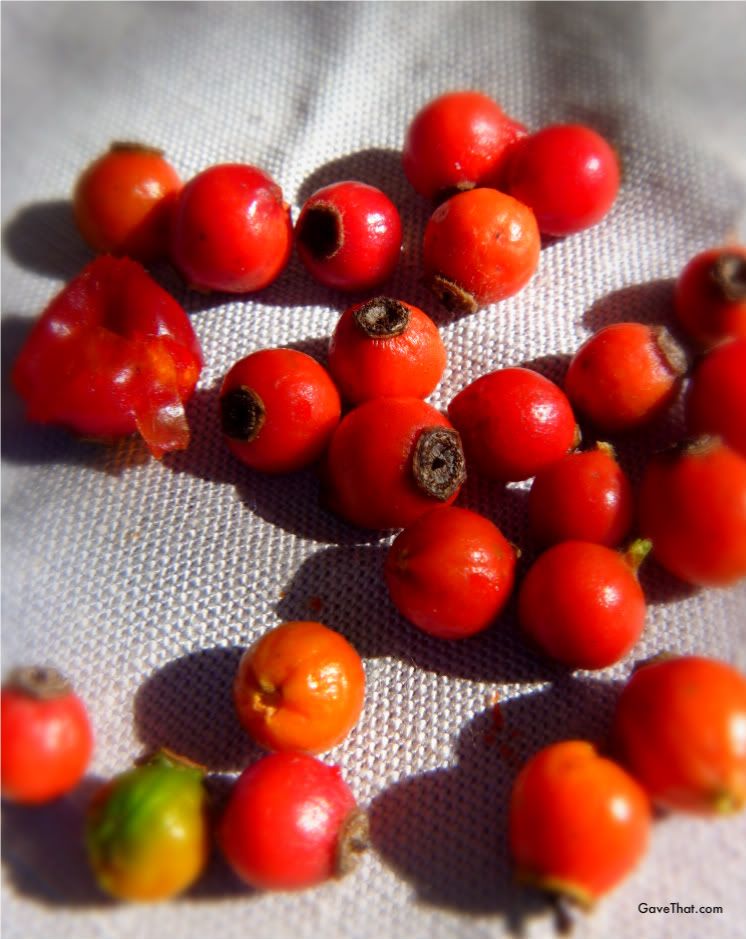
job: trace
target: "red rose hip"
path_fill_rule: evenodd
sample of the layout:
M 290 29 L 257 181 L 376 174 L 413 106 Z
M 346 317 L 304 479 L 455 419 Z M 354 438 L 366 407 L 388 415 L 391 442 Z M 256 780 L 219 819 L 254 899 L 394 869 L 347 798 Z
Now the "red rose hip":
M 702 437 L 655 455 L 648 461 L 641 478 L 638 497 L 639 528 L 644 536 L 652 540 L 654 557 L 665 568 L 683 581 L 700 586 L 726 586 L 746 576 L 746 459 L 714 437 Z
M 746 338 L 746 246 L 736 244 L 711 248 L 701 252 L 690 260 L 679 275 L 675 286 L 674 307 L 678 324 L 699 347 L 708 348 L 726 338 Z
M 522 139 L 512 153 L 507 170 L 507 191 L 534 211 L 540 231 L 546 235 L 562 236 L 581 231 L 599 222 L 611 209 L 619 189 L 619 167 L 615 152 L 603 137 L 590 128 L 575 124 L 548 126 Z
M 352 410 L 342 419 L 330 442 L 325 469 L 328 502 L 333 511 L 352 524 L 371 529 L 391 529 L 405 527 L 432 507 L 453 502 L 466 476 L 463 452 L 459 435 L 448 420 L 437 410 L 418 398 L 373 398 Z
M 612 665 L 629 652 L 642 634 L 646 613 L 645 599 L 637 578 L 637 569 L 650 547 L 648 541 L 635 542 L 626 554 L 590 542 L 568 541 L 552 546 L 536 560 L 524 578 L 519 591 L 519 619 L 523 630 L 548 656 L 572 668 L 599 669 Z
M 398 263 L 402 241 L 401 221 L 395 205 L 381 190 L 362 182 L 344 181 L 324 187 L 313 194 L 304 204 L 295 227 L 295 238 L 299 257 L 310 274 L 318 281 L 328 287 L 351 292 L 369 290 L 389 278 Z
M 217 831 L 218 843 L 227 861 L 238 877 L 254 888 L 265 890 L 294 890 L 309 887 L 348 872 L 367 845 L 367 817 L 357 807 L 354 797 L 337 767 L 328 765 L 309 755 L 297 753 L 276 753 L 263 758 L 244 771 L 234 786 Z
M 311 464 L 321 456 L 340 418 L 341 404 L 338 391 L 326 370 L 310 356 L 297 350 L 285 349 L 267 349 L 253 353 L 237 362 L 226 375 L 220 391 L 220 418 L 225 441 L 232 453 L 242 462 L 254 469 L 270 473 L 282 473 L 298 470 Z
M 422 310 L 410 304 L 387 297 L 378 297 L 363 303 L 354 305 L 343 313 L 336 327 L 329 346 L 329 369 L 344 398 L 354 404 L 376 397 L 426 397 L 434 390 L 445 368 L 446 350 L 437 327 Z
M 692 373 L 686 397 L 686 418 L 688 430 L 692 436 L 711 435 L 720 436 L 726 444 L 746 458 L 746 337 L 725 342 L 713 348 L 697 362 Z
M 253 166 L 241 164 L 220 164 L 202 171 L 183 188 L 176 203 L 171 243 L 171 258 L 189 285 L 199 290 L 245 293 L 261 290 L 275 280 L 287 263 L 292 245 L 292 226 L 289 207 L 284 201 L 281 189 L 267 174 Z
M 426 284 L 448 310 L 461 313 L 472 313 L 481 307 L 507 298 L 519 292 L 531 279 L 539 263 L 540 239 L 533 211 L 511 196 L 493 189 L 478 188 L 453 196 L 437 208 L 427 223 L 423 240 L 423 258 Z
M 403 148 L 402 161 L 405 174 L 416 191 L 427 198 L 440 199 L 477 186 L 491 185 L 498 186 L 503 166 L 516 141 L 526 134 L 525 128 L 505 114 L 499 105 L 487 95 L 474 91 L 453 91 L 439 96 L 428 103 L 417 113 L 408 128 Z
M 419 518 L 398 535 L 388 552 L 385 565 L 385 579 L 392 601 L 402 615 L 421 630 L 439 638 L 454 639 L 471 636 L 487 628 L 505 606 L 513 587 L 517 551 L 490 520 L 470 510 L 451 506 L 435 508 Z
M 497 370 L 482 376 L 463 389 L 451 402 L 448 409 L 449 417 L 461 435 L 467 460 L 479 474 L 502 481 L 518 481 L 530 478 L 546 465 L 562 457 L 579 442 L 579 432 L 570 404 L 562 390 L 548 379 L 533 370 L 515 367 Z

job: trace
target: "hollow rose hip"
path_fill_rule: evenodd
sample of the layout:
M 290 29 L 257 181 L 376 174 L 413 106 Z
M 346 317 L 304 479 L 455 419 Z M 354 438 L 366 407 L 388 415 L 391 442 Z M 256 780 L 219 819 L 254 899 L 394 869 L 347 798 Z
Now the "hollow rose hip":
M 445 639 L 456 639 L 473 635 L 487 628 L 505 606 L 513 587 L 517 551 L 490 520 L 470 510 L 450 506 L 434 508 L 420 517 L 397 536 L 387 554 L 385 565 L 385 579 L 392 602 L 403 616 L 424 632 Z
M 590 742 L 570 740 L 550 745 L 533 756 L 519 773 L 512 790 L 509 809 L 509 844 L 518 879 L 552 893 L 563 895 L 587 909 L 624 880 L 641 861 L 647 849 L 651 826 L 651 812 L 649 800 L 643 788 L 623 769 L 611 760 L 600 755 Z
M 207 815 L 207 794 L 203 785 L 204 769 L 162 750 L 144 763 L 117 776 L 100 788 L 91 801 L 86 818 L 86 844 L 90 866 L 101 889 L 120 900 L 150 902 L 169 898 L 184 891 L 198 878 L 206 866 L 210 849 L 210 838 Z
M 649 542 L 639 540 L 624 553 L 590 542 L 568 541 L 553 546 L 538 557 L 525 576 L 519 591 L 519 618 L 522 629 L 548 656 L 572 668 L 600 669 L 616 663 L 631 650 L 643 631 L 646 613 L 645 599 L 637 577 L 637 569 L 650 548 Z
M 381 190 L 362 182 L 344 181 L 324 187 L 313 194 L 303 205 L 295 227 L 295 239 L 298 253 L 305 267 L 316 280 L 328 287 L 350 292 L 368 290 L 382 283 L 392 274 L 399 260 L 402 241 L 401 221 L 395 205 Z
M 713 348 L 696 363 L 686 394 L 686 419 L 689 432 L 693 437 L 706 434 L 720 436 L 726 444 L 746 458 L 746 337 L 727 341 Z
M 644 468 L 638 495 L 639 527 L 644 536 L 652 540 L 654 557 L 665 568 L 683 581 L 700 586 L 726 586 L 746 576 L 746 460 L 715 437 L 701 437 L 652 456 Z
M 284 201 L 280 187 L 265 173 L 254 166 L 241 164 L 222 164 L 205 169 L 184 186 L 176 203 L 171 242 L 171 259 L 188 283 L 196 289 L 243 293 L 258 291 L 274 281 L 286 265 L 292 248 L 292 228 L 289 205 Z
M 283 624 L 262 636 L 242 656 L 233 687 L 234 704 L 242 725 L 260 745 L 271 750 L 319 753 L 339 744 L 358 721 L 364 701 L 365 675 L 359 654 L 343 636 L 317 622 L 296 621 Z
M 533 212 L 517 199 L 493 189 L 478 188 L 453 196 L 436 209 L 426 226 L 423 241 L 423 258 L 426 284 L 447 309 L 461 313 L 470 313 L 485 305 L 505 299 L 519 292 L 531 279 L 539 263 L 540 237 Z
M 701 252 L 692 258 L 680 273 L 675 286 L 674 309 L 678 323 L 691 339 L 704 349 L 728 338 L 746 338 L 746 246 L 736 244 L 711 248 Z
M 62 426 L 84 437 L 114 438 L 139 432 L 154 455 L 188 447 L 189 431 L 184 406 L 193 393 L 203 364 L 199 344 L 186 312 L 136 261 L 103 255 L 92 262 L 55 297 L 34 326 L 19 355 L 12 372 L 13 385 L 26 403 L 28 420 Z
M 234 364 L 225 377 L 220 390 L 221 426 L 227 446 L 240 461 L 256 470 L 272 473 L 290 472 L 308 466 L 320 457 L 340 419 L 341 403 L 338 391 L 326 370 L 310 356 L 297 350 L 285 349 L 267 349 L 253 353 Z
M 22 804 L 42 804 L 62 796 L 74 788 L 82 778 L 88 766 L 93 748 L 93 734 L 86 706 L 65 678 L 54 669 L 29 667 L 14 670 L 3 685 L 1 695 L 0 779 L 3 799 Z
M 127 256 L 145 262 L 167 256 L 172 213 L 176 197 L 182 186 L 179 176 L 160 150 L 135 143 L 116 142 L 108 151 L 89 165 L 77 181 L 73 196 L 73 208 L 76 224 L 84 239 L 96 252 Z
M 504 481 L 517 481 L 530 478 L 546 465 L 562 457 L 579 442 L 579 431 L 569 402 L 563 391 L 551 381 L 533 370 L 515 367 L 496 370 L 478 378 L 456 395 L 449 405 L 448 416 L 461 435 L 467 460 L 475 471 L 488 477 Z
M 431 508 L 454 501 L 466 477 L 464 457 L 459 435 L 448 420 L 437 410 L 418 398 L 375 398 L 360 405 L 345 416 L 333 434 L 327 454 L 325 470 L 327 497 L 330 508 L 347 521 L 364 528 L 389 529 L 404 527 Z
M 618 160 L 613 149 L 603 137 L 591 128 L 576 124 L 559 124 L 545 127 L 521 140 L 512 153 L 506 172 L 506 190 L 534 211 L 540 231 L 546 235 L 562 236 L 575 233 L 596 224 L 609 212 L 618 194 L 620 179 Z
M 338 767 L 328 765 L 309 755 L 298 753 L 276 753 L 265 757 L 246 769 L 235 784 L 217 830 L 217 840 L 225 858 L 238 877 L 254 888 L 265 890 L 296 890 L 316 885 L 331 878 L 349 873 L 368 842 L 367 815 L 358 806 Z
M 655 803 L 667 808 L 712 815 L 735 812 L 746 806 L 746 746 L 743 739 L 746 722 L 746 678 L 729 664 L 700 656 L 667 656 L 644 664 L 634 672 L 618 699 L 612 733 L 615 754 L 648 792 Z
M 451 91 L 435 98 L 418 111 L 407 130 L 402 156 L 404 172 L 416 191 L 427 198 L 440 199 L 459 191 L 485 185 L 498 185 L 506 158 L 517 140 L 526 134 L 525 127 L 505 114 L 499 105 L 487 95 L 474 91 Z
M 378 297 L 363 303 L 354 305 L 345 311 L 338 322 L 329 346 L 329 369 L 344 398 L 354 404 L 376 397 L 427 397 L 437 385 L 445 369 L 446 351 L 437 326 L 422 310 L 410 304 L 387 297 Z
M 530 529 L 537 541 L 546 546 L 564 541 L 575 540 L 588 541 L 612 547 L 620 544 L 631 528 L 633 517 L 633 497 L 631 485 L 627 476 L 616 460 L 614 450 L 609 444 L 599 442 L 593 450 L 569 453 L 538 471 L 530 489 L 527 506 Z
M 572 358 L 565 379 L 564 388 L 574 408 L 597 428 L 609 433 L 628 431 L 647 424 L 670 406 L 678 392 L 687 367 L 686 356 L 664 327 L 651 327 L 642 323 L 631 322 L 613 324 L 601 329 L 584 342 Z

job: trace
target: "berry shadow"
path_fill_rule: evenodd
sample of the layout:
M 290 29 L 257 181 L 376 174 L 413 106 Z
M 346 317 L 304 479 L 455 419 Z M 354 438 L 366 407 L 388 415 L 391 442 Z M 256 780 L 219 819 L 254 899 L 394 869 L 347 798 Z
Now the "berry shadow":
M 2 862 L 7 881 L 17 893 L 49 907 L 109 909 L 115 905 L 98 887 L 88 863 L 84 839 L 86 809 L 92 795 L 104 781 L 99 778 L 87 776 L 71 793 L 49 804 L 38 806 L 20 806 L 2 802 Z
M 462 640 L 445 640 L 430 636 L 412 625 L 395 609 L 388 595 L 383 570 L 389 543 L 382 545 L 350 545 L 320 549 L 304 561 L 295 572 L 276 607 L 280 620 L 316 619 L 345 636 L 364 658 L 397 658 L 406 663 L 436 674 L 477 681 L 499 682 L 558 680 L 568 672 L 565 668 L 538 655 L 520 635 L 517 623 L 515 593 L 493 625 L 480 634 Z
M 623 322 L 641 322 L 652 326 L 659 325 L 667 327 L 673 333 L 677 332 L 673 312 L 673 303 L 674 279 L 658 279 L 646 283 L 631 285 L 611 292 L 593 303 L 582 316 L 582 323 L 594 332 L 613 324 Z
M 80 235 L 75 224 L 71 200 L 51 200 L 27 205 L 19 209 L 3 228 L 2 237 L 3 248 L 7 255 L 22 268 L 42 275 L 67 281 L 80 271 L 95 256 Z
M 134 719 L 135 733 L 148 752 L 166 748 L 215 772 L 232 772 L 241 770 L 261 752 L 240 725 L 233 706 L 232 685 L 245 647 L 231 646 L 203 649 L 172 660 L 145 680 L 138 689 L 134 701 Z
M 419 902 L 469 915 L 494 914 L 504 916 L 507 933 L 522 935 L 531 919 L 552 916 L 553 906 L 541 893 L 514 883 L 507 844 L 508 811 L 512 782 L 527 759 L 545 745 L 564 739 L 605 740 L 619 688 L 617 683 L 568 676 L 545 688 L 513 698 L 477 714 L 462 728 L 455 745 L 456 765 L 415 775 L 389 786 L 373 800 L 370 811 L 372 844 L 381 858 L 411 885 Z

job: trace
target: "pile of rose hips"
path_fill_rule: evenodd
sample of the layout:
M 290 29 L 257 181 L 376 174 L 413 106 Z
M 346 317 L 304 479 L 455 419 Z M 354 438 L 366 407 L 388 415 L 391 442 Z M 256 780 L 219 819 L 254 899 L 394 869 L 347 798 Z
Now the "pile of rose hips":
M 649 550 L 675 576 L 698 586 L 731 584 L 746 575 L 746 247 L 705 250 L 688 264 L 677 283 L 673 318 L 701 356 L 690 372 L 683 350 L 666 329 L 628 321 L 601 329 L 575 352 L 562 388 L 529 368 L 503 368 L 481 376 L 455 395 L 445 416 L 424 401 L 442 377 L 447 355 L 437 327 L 421 309 L 383 294 L 355 302 L 342 314 L 331 338 L 327 370 L 310 356 L 288 349 L 263 349 L 235 363 L 221 383 L 219 417 L 226 444 L 238 459 L 259 472 L 284 473 L 319 463 L 327 505 L 353 526 L 399 531 L 386 556 L 385 577 L 390 597 L 405 619 L 436 638 L 458 640 L 492 625 L 514 589 L 517 550 L 488 518 L 453 504 L 469 471 L 506 483 L 533 479 L 528 500 L 530 532 L 543 550 L 518 587 L 518 616 L 524 634 L 542 653 L 572 668 L 603 669 L 631 651 L 644 627 L 646 604 L 636 571 Z M 401 247 L 400 215 L 386 195 L 363 182 L 343 181 L 311 195 L 293 226 L 279 187 L 257 167 L 233 164 L 210 167 L 184 186 L 158 150 L 117 144 L 83 173 L 73 197 L 77 224 L 99 256 L 50 303 L 21 351 L 12 376 L 33 421 L 61 424 L 82 435 L 109 438 L 138 431 L 156 456 L 189 445 L 185 408 L 203 368 L 201 352 L 186 313 L 138 264 L 167 256 L 194 289 L 244 293 L 263 289 L 283 271 L 293 244 L 312 277 L 337 290 L 372 293 L 395 270 Z M 585 741 L 562 741 L 535 754 L 515 780 L 509 816 L 509 844 L 520 878 L 588 906 L 629 873 L 646 850 L 652 805 L 710 814 L 734 811 L 746 805 L 746 679 L 729 665 L 699 656 L 661 657 L 636 669 L 618 700 L 607 756 Z M 404 171 L 417 192 L 439 202 L 425 229 L 422 255 L 426 282 L 447 309 L 466 313 L 519 292 L 538 267 L 541 235 L 564 236 L 596 224 L 611 208 L 620 185 L 616 156 L 600 135 L 581 125 L 555 125 L 531 134 L 484 94 L 456 91 L 433 100 L 411 122 L 403 150 Z M 241 658 L 233 689 L 236 711 L 247 732 L 271 753 L 240 775 L 216 828 L 218 844 L 236 873 L 253 887 L 289 889 L 307 886 L 346 870 L 366 842 L 366 818 L 338 771 L 314 758 L 342 741 L 362 713 L 365 681 L 360 656 L 344 638 L 317 622 L 290 622 L 263 635 Z M 121 899 L 153 900 L 183 892 L 204 869 L 211 842 L 203 768 L 163 751 L 103 786 L 88 811 L 86 844 L 100 887 Z M 69 791 L 85 773 L 94 741 L 85 708 L 61 676 L 47 668 L 13 673 L 2 691 L 2 789 L 4 798 L 38 804 Z M 687 379 L 686 420 L 692 439 L 649 459 L 636 494 L 606 439 L 646 426 L 672 406 Z M 581 451 L 577 414 L 602 442 Z

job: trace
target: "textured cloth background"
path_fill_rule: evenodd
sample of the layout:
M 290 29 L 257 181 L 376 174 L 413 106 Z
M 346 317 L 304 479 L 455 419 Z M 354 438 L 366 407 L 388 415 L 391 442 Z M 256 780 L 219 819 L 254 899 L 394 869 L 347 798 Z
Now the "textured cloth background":
M 255 349 L 285 344 L 324 358 L 328 337 L 349 299 L 315 285 L 295 260 L 271 288 L 249 297 L 191 295 L 167 267 L 156 274 L 187 308 L 204 347 L 206 366 L 189 414 L 194 439 L 189 451 L 156 462 L 133 440 L 108 449 L 73 440 L 59 430 L 27 426 L 6 374 L 33 318 L 90 257 L 71 223 L 69 198 L 77 174 L 114 139 L 138 139 L 164 148 L 185 180 L 214 162 L 257 163 L 278 180 L 296 216 L 304 199 L 323 183 L 354 177 L 382 187 L 400 207 L 407 239 L 403 261 L 386 291 L 423 307 L 438 319 L 450 354 L 447 372 L 431 401 L 441 408 L 473 378 L 500 366 L 527 364 L 559 380 L 568 357 L 591 331 L 617 320 L 668 321 L 672 281 L 689 256 L 746 228 L 746 6 L 742 3 L 597 4 L 593 3 L 21 4 L 2 4 L 3 428 L 2 652 L 4 672 L 19 663 L 52 663 L 69 675 L 90 707 L 98 742 L 89 782 L 63 802 L 33 812 L 3 806 L 2 930 L 6 939 L 75 939 L 147 937 L 493 937 L 523 927 L 529 936 L 551 935 L 552 919 L 534 896 L 511 885 L 504 836 L 507 794 L 518 766 L 540 746 L 563 737 L 604 735 L 617 686 L 637 660 L 665 648 L 714 654 L 746 668 L 744 588 L 693 592 L 649 563 L 642 577 L 650 605 L 646 634 L 630 658 L 604 673 L 569 675 L 532 655 L 517 635 L 513 605 L 493 630 L 461 644 L 439 643 L 415 632 L 391 608 L 380 574 L 389 537 L 369 537 L 320 509 L 314 473 L 267 479 L 240 467 L 222 445 L 216 422 L 216 388 L 230 364 Z M 371 807 L 373 848 L 351 878 L 295 895 L 261 895 L 241 887 L 216 856 L 205 878 L 178 901 L 145 908 L 111 904 L 94 888 L 81 845 L 82 808 L 94 782 L 120 771 L 145 750 L 164 743 L 229 778 L 258 755 L 232 714 L 229 688 L 239 655 L 249 642 L 285 619 L 316 617 L 346 635 L 364 656 L 369 690 L 362 720 L 346 741 L 324 758 L 339 764 L 362 803 Z M 462 87 L 483 89 L 530 126 L 559 121 L 586 121 L 608 136 L 621 155 L 625 178 L 617 205 L 602 225 L 544 248 L 538 275 L 519 296 L 462 319 L 445 317 L 419 283 L 419 243 L 429 207 L 409 189 L 396 154 L 415 110 L 439 92 Z M 577 936 L 746 936 L 746 818 L 717 823 L 675 817 L 657 824 L 650 853 L 640 870 L 577 927 Z M 532 558 L 525 530 L 525 485 L 504 489 L 471 478 L 460 502 L 488 515 Z M 678 437 L 678 411 L 666 425 L 620 444 L 620 456 L 635 479 L 648 449 Z M 638 903 L 723 906 L 723 914 L 644 915 Z M 489 708 L 497 692 L 506 726 L 498 733 Z

